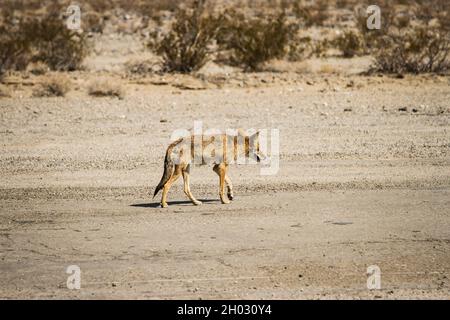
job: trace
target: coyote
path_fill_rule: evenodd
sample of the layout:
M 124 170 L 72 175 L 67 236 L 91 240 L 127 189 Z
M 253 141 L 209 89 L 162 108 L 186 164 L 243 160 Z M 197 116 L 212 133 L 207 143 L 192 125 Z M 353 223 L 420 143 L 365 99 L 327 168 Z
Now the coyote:
M 169 145 L 166 151 L 163 175 L 154 192 L 153 199 L 162 188 L 161 208 L 168 207 L 167 200 L 167 195 L 173 183 L 182 175 L 184 182 L 184 192 L 194 205 L 201 205 L 202 203 L 193 196 L 190 189 L 189 177 L 191 164 L 197 164 L 204 165 L 208 163 L 213 164 L 213 170 L 219 177 L 219 193 L 220 199 L 223 204 L 228 204 L 234 198 L 232 182 L 227 173 L 228 165 L 238 161 L 238 152 L 243 151 L 239 159 L 242 160 L 244 155 L 244 160 L 252 159 L 256 163 L 266 158 L 260 150 L 259 135 L 259 131 L 249 137 L 243 130 L 237 130 L 236 135 L 225 134 L 207 135 L 192 135 L 180 138 Z M 225 185 L 227 188 L 227 194 L 225 197 Z

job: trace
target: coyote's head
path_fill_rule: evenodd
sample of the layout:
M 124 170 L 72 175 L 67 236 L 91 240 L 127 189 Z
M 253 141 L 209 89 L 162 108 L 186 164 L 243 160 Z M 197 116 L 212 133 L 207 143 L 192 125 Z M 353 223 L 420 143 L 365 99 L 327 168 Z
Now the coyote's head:
M 247 156 L 258 162 L 265 161 L 268 157 L 261 151 L 260 146 L 260 133 L 258 130 L 257 132 L 249 136 L 248 137 L 248 148 L 246 142 L 246 156 Z M 248 154 L 247 151 L 247 147 L 248 149 Z

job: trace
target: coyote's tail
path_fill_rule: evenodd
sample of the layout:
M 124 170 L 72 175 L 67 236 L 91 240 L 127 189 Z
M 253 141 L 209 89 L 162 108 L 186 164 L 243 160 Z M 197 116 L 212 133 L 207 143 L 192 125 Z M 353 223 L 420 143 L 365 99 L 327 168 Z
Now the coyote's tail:
M 173 148 L 179 144 L 183 139 L 184 138 L 180 138 L 169 145 L 166 152 L 164 164 L 164 170 L 163 175 L 161 179 L 154 192 L 153 198 L 157 195 L 160 190 L 161 190 L 171 177 L 173 173 L 174 169 L 174 163 L 171 156 Z

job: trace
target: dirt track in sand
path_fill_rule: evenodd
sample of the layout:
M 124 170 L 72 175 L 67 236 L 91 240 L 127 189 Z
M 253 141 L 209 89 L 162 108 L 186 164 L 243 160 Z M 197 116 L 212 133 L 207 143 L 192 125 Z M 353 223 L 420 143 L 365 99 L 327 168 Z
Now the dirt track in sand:
M 310 86 L 306 82 L 251 88 L 230 88 L 190 91 L 164 86 L 135 86 L 126 99 L 93 99 L 76 92 L 66 98 L 34 99 L 0 99 L 1 116 L 0 129 L 2 145 L 0 156 L 0 298 L 379 298 L 450 298 L 450 91 L 447 78 L 386 79 L 353 77 L 354 85 L 348 86 L 348 79 L 316 77 Z M 280 128 L 280 171 L 275 176 L 260 176 L 258 167 L 234 166 L 229 173 L 235 185 L 236 198 L 231 205 L 221 205 L 217 199 L 217 177 L 209 167 L 193 168 L 191 185 L 194 196 L 206 200 L 200 208 L 189 205 L 178 183 L 169 194 L 169 209 L 157 208 L 158 200 L 149 196 L 161 176 L 164 149 L 173 130 L 192 127 L 194 120 L 203 120 L 205 128 Z M 75 264 L 82 269 L 82 290 L 72 292 L 66 288 L 66 267 Z M 382 273 L 382 290 L 368 291 L 366 270 L 369 265 L 379 265 Z

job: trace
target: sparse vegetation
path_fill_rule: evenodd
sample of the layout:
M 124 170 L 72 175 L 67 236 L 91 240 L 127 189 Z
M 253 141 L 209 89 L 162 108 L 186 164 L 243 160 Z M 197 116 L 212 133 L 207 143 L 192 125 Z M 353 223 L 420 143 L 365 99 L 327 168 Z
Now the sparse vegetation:
M 127 62 L 126 65 L 126 70 L 129 75 L 136 75 L 141 76 L 153 73 L 157 73 L 161 71 L 160 65 L 157 60 L 156 62 L 154 59 L 142 59 L 138 60 L 132 60 Z
M 89 83 L 88 87 L 88 91 L 89 95 L 97 97 L 116 97 L 120 99 L 123 99 L 125 95 L 125 91 L 121 84 L 113 81 L 110 79 L 105 78 L 99 79 L 93 81 Z
M 292 10 L 296 17 L 302 22 L 305 27 L 318 26 L 322 26 L 329 17 L 328 8 L 328 2 L 325 0 L 318 0 L 313 2 L 307 3 L 303 1 L 293 1 L 292 6 L 293 6 Z
M 32 62 L 29 66 L 28 64 L 27 70 L 31 73 L 35 75 L 42 75 L 46 74 L 49 70 L 48 66 L 44 63 L 40 61 L 37 62 L 33 63 Z
M 381 12 L 381 30 L 368 30 L 366 26 L 368 1 L 344 0 L 329 1 L 315 0 L 250 1 L 244 4 L 232 1 L 223 3 L 212 0 L 166 0 L 85 0 L 81 5 L 83 10 L 82 27 L 84 32 L 76 32 L 66 29 L 64 11 L 71 1 L 3 0 L 0 18 L 0 81 L 7 71 L 26 70 L 35 75 L 43 75 L 48 71 L 70 71 L 82 68 L 82 63 L 88 52 L 87 37 L 97 33 L 103 33 L 107 24 L 107 32 L 122 30 L 127 34 L 139 34 L 153 51 L 161 56 L 162 66 L 150 60 L 128 63 L 125 68 L 128 75 L 142 75 L 155 72 L 174 72 L 189 73 L 199 70 L 210 59 L 216 62 L 242 66 L 247 71 L 259 70 L 269 60 L 287 57 L 289 61 L 299 61 L 312 56 L 323 57 L 338 49 L 347 58 L 370 53 L 375 59 L 375 68 L 381 72 L 440 72 L 448 68 L 448 45 L 450 29 L 450 2 L 437 0 L 381 0 L 377 2 Z M 334 39 L 329 29 L 322 27 L 332 25 L 342 33 Z M 355 11 L 355 20 L 351 22 L 350 9 Z
M 179 9 L 176 13 L 169 31 L 165 34 L 153 34 L 153 40 L 149 43 L 149 47 L 162 56 L 164 63 L 164 70 L 170 72 L 178 72 L 185 73 L 197 70 L 203 66 L 207 61 L 208 57 L 211 52 L 210 47 L 212 41 L 215 37 L 219 27 L 219 20 L 211 16 L 207 9 L 204 1 L 199 0 L 194 2 L 193 6 L 189 6 Z
M 377 46 L 374 51 L 375 61 L 375 68 L 377 71 L 391 73 L 405 73 L 442 72 L 450 70 L 450 37 L 449 33 L 435 28 L 425 27 L 418 27 L 399 33 L 389 33 L 377 41 Z
M 27 57 L 27 53 L 28 49 L 22 41 L 20 41 L 20 38 L 15 38 L 14 33 L 9 31 L 11 30 L 4 26 L 0 26 L 0 82 L 4 75 L 8 70 L 12 70 L 16 69 L 23 70 L 29 62 L 29 58 Z
M 67 75 L 63 74 L 56 74 L 48 77 L 41 83 L 39 85 L 33 92 L 33 97 L 62 97 L 66 95 L 70 90 L 72 86 L 71 80 Z
M 354 31 L 346 31 L 331 41 L 331 44 L 342 52 L 343 56 L 347 58 L 350 58 L 356 55 L 360 55 L 365 52 L 364 48 L 365 46 L 363 37 L 358 33 Z
M 246 17 L 245 15 L 234 10 L 231 10 L 225 13 L 224 26 L 222 30 L 222 34 L 218 41 L 220 48 L 231 51 L 231 62 L 238 65 L 243 65 L 246 70 L 257 70 L 264 63 L 271 59 L 280 58 L 286 54 L 289 42 L 292 36 L 296 31 L 296 26 L 287 22 L 285 14 L 281 13 L 276 15 L 261 17 Z
M 13 17 L 4 17 L 4 23 L 0 28 L 0 74 L 4 74 L 8 70 L 24 70 L 31 63 L 45 63 L 51 70 L 60 71 L 70 71 L 79 69 L 84 58 L 87 54 L 87 44 L 84 36 L 68 29 L 60 18 L 53 13 L 50 13 L 41 18 L 22 19 L 16 22 Z

